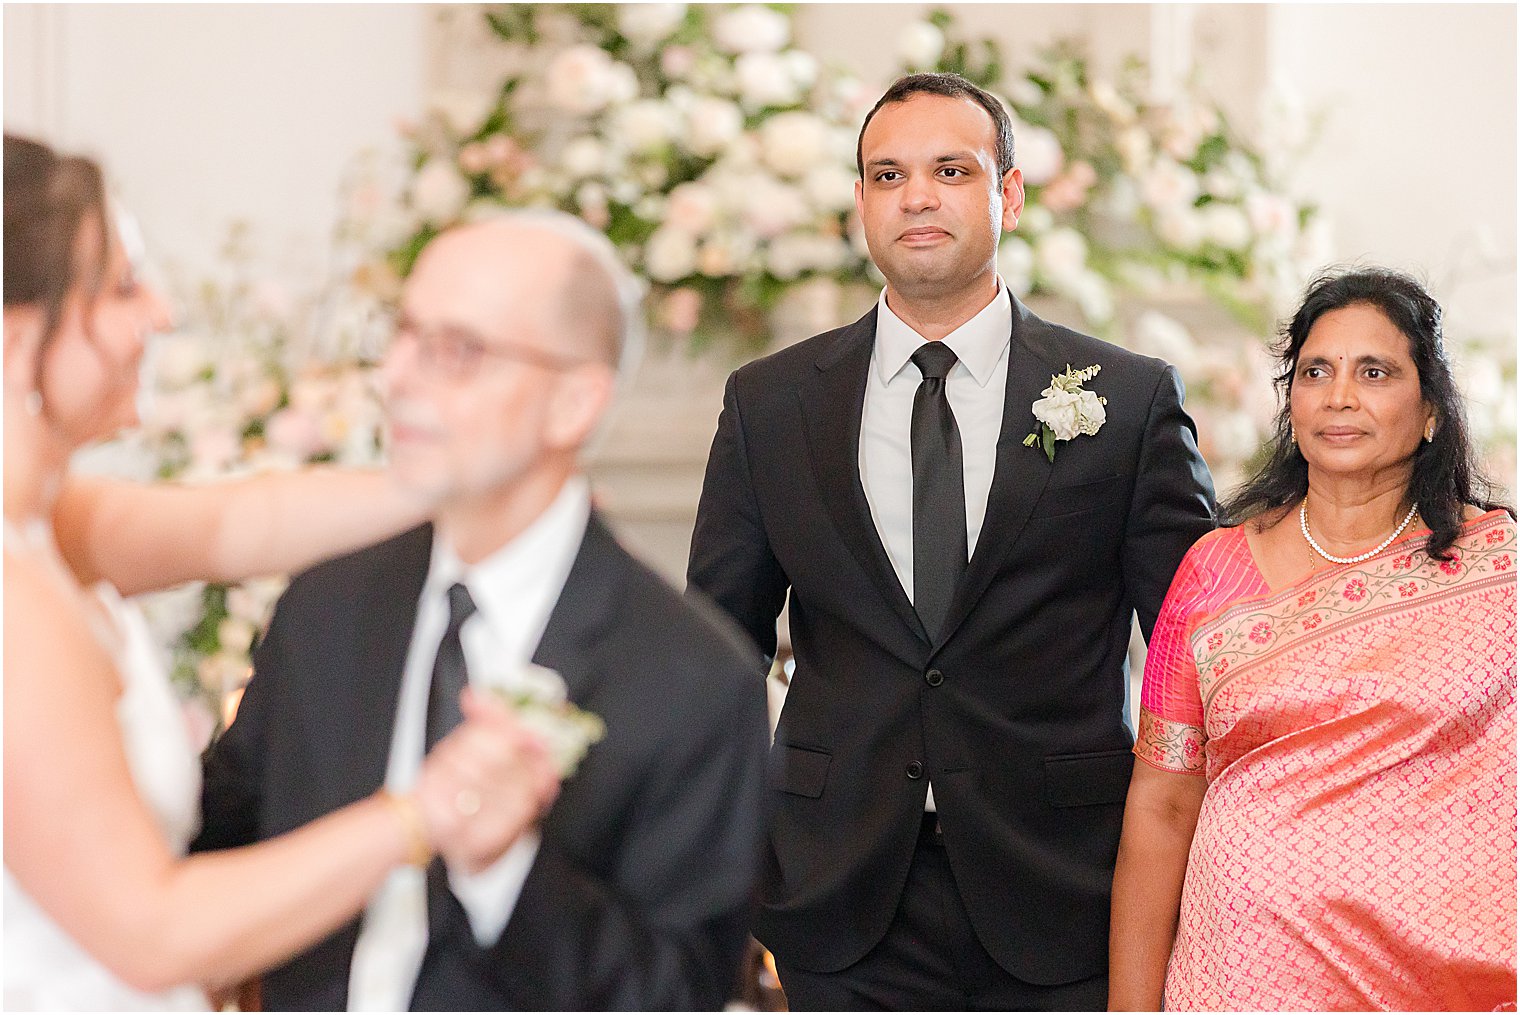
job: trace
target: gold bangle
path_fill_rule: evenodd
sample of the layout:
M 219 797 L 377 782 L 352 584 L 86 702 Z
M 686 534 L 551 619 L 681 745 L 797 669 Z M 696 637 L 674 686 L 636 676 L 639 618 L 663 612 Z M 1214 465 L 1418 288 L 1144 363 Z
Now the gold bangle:
M 412 795 L 398 795 L 383 787 L 379 792 L 379 797 L 402 822 L 407 840 L 407 853 L 404 861 L 406 865 L 419 868 L 426 868 L 434 854 L 418 804 Z

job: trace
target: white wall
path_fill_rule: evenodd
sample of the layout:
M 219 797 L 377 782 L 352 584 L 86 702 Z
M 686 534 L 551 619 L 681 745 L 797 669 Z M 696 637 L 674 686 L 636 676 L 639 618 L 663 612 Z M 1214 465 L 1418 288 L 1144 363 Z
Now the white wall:
M 1281 5 L 1274 9 L 1268 45 L 1273 72 L 1327 116 L 1319 142 L 1300 166 L 1299 182 L 1333 214 L 1340 257 L 1360 257 L 1426 273 L 1448 310 L 1448 330 L 1516 335 L 1516 11 L 1513 5 L 1440 4 L 1384 5 Z
M 208 271 L 230 221 L 241 218 L 254 224 L 257 249 L 279 276 L 296 284 L 322 269 L 343 169 L 362 147 L 394 143 L 396 117 L 416 115 L 423 92 L 425 11 L 416 5 L 91 5 L 5 6 L 5 126 L 102 159 L 120 196 L 139 216 L 161 261 Z

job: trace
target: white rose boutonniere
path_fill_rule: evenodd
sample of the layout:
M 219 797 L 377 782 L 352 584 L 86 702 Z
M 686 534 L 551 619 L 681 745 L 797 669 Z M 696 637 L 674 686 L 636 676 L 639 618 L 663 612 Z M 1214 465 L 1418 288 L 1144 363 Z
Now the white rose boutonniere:
M 1051 377 L 1051 385 L 1042 391 L 1043 397 L 1033 403 L 1032 410 L 1039 425 L 1022 443 L 1032 448 L 1038 444 L 1052 463 L 1055 456 L 1055 442 L 1070 440 L 1079 435 L 1096 435 L 1106 419 L 1105 409 L 1106 399 L 1084 389 L 1082 385 L 1097 375 L 1102 367 L 1096 364 L 1081 370 L 1074 370 L 1068 365 L 1066 372 Z
M 561 778 L 570 778 L 592 746 L 604 738 L 606 731 L 605 722 L 595 714 L 581 709 L 568 699 L 566 684 L 557 671 L 527 662 L 519 667 L 494 670 L 478 677 L 479 683 L 511 708 L 521 724 L 543 739 Z

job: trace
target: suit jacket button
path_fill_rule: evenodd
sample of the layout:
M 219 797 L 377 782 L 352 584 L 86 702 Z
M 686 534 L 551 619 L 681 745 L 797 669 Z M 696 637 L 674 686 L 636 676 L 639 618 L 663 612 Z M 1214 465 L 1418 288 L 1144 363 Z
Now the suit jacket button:
M 939 669 L 930 669 L 925 675 L 925 681 L 931 687 L 939 687 L 944 681 L 944 675 Z
M 909 779 L 917 780 L 922 777 L 923 771 L 923 767 L 921 763 L 917 761 L 911 761 L 906 767 L 906 773 Z

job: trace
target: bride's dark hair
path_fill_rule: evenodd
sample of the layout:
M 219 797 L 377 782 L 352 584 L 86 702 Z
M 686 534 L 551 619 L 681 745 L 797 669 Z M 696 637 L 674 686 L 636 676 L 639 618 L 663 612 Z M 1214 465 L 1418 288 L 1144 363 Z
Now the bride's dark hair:
M 59 155 L 46 145 L 7 133 L 4 137 L 4 193 L 3 290 L 5 307 L 36 306 L 43 311 L 42 345 L 45 350 L 58 329 L 70 293 L 82 282 L 91 299 L 103 283 L 108 226 L 104 184 L 99 167 L 87 158 Z M 80 240 L 86 226 L 92 226 L 93 242 L 83 247 Z M 40 376 L 42 359 L 39 355 L 37 368 Z

